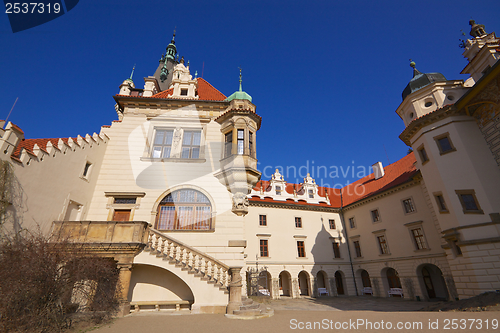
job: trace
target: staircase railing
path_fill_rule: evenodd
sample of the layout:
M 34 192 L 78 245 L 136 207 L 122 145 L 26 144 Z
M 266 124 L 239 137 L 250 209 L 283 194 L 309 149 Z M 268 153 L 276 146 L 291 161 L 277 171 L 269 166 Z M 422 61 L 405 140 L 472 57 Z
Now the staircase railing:
M 230 281 L 229 267 L 220 261 L 198 250 L 168 236 L 152 228 L 148 228 L 148 241 L 146 249 L 163 256 L 168 260 L 173 261 L 178 265 L 182 266 L 189 271 L 200 275 L 200 277 L 206 279 L 209 283 L 213 283 L 223 288 L 227 288 Z

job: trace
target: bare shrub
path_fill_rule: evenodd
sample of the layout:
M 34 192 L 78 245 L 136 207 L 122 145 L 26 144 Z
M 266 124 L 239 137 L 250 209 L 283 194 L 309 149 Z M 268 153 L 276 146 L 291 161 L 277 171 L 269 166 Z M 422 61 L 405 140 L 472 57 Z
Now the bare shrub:
M 77 251 L 70 243 L 51 243 L 46 238 L 39 236 L 18 237 L 0 244 L 0 332 L 60 332 L 70 327 L 73 321 L 78 319 L 95 321 L 99 321 L 112 315 L 117 308 L 118 304 L 116 288 L 118 276 L 118 270 L 113 260 L 88 255 L 82 251 Z

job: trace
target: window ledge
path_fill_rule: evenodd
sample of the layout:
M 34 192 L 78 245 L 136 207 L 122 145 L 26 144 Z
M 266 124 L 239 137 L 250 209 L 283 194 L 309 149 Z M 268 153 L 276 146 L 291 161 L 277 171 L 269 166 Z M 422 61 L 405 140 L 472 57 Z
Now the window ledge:
M 418 252 L 426 252 L 431 250 L 430 248 L 426 248 L 424 249 L 416 249 L 413 251 L 417 253 Z
M 439 211 L 440 214 L 448 214 L 451 213 L 447 210 L 445 211 L 444 209 L 443 211 Z
M 466 214 L 484 214 L 484 211 L 482 210 L 464 210 L 463 213 Z
M 440 152 L 440 154 L 441 156 L 449 153 L 454 152 L 456 151 L 455 147 L 454 149 L 449 150 L 445 152 Z
M 344 258 L 334 258 L 336 257 L 332 258 L 334 260 L 344 260 Z
M 89 182 L 89 179 L 87 177 L 81 176 L 80 179 L 85 180 L 83 181 Z
M 188 229 L 182 230 L 183 229 L 175 230 L 169 230 L 171 229 L 165 230 L 159 229 L 158 231 L 162 232 L 163 233 L 181 232 L 196 232 L 194 233 L 202 232 L 206 232 L 204 233 L 211 232 L 215 232 L 215 229 L 205 230 L 192 230 Z
M 379 256 L 389 256 L 392 254 L 390 253 L 387 253 L 383 254 L 379 254 Z
M 141 161 L 152 162 L 165 162 L 184 163 L 205 163 L 207 159 L 201 158 L 197 159 L 181 158 L 157 158 L 145 157 L 141 157 L 140 159 Z
M 296 257 L 296 259 L 304 260 L 308 260 L 308 257 Z

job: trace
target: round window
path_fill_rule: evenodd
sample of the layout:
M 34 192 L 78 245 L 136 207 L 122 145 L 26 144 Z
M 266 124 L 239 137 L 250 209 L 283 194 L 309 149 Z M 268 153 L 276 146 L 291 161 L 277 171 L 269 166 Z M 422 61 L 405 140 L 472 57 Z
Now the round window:
M 432 101 L 428 101 L 426 102 L 425 103 L 425 107 L 429 107 L 432 106 L 433 102 Z
M 456 98 L 452 95 L 448 95 L 447 98 L 447 99 L 451 101 L 455 99 Z
M 414 118 L 414 114 L 412 111 L 409 115 L 409 118 L 412 119 Z

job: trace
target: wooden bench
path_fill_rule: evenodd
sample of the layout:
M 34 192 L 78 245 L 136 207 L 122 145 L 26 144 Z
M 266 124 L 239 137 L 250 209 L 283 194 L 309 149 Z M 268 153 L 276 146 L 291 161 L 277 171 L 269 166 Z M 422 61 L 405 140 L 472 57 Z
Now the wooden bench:
M 320 296 L 324 294 L 325 295 L 329 296 L 329 293 L 327 289 L 325 288 L 318 288 L 318 296 Z
M 373 291 L 371 287 L 364 287 L 362 291 L 362 295 L 373 295 Z
M 403 297 L 403 292 L 402 288 L 390 288 L 389 292 L 388 290 L 389 297 L 393 296 L 394 295 L 400 295 L 398 296 Z
M 140 312 L 141 307 L 149 307 L 153 306 L 154 307 L 154 311 L 160 311 L 161 307 L 170 306 L 175 306 L 175 311 L 180 311 L 181 309 L 181 305 L 188 305 L 188 309 L 189 309 L 191 302 L 186 300 L 178 300 L 174 301 L 138 301 L 130 302 L 131 310 L 132 312 L 132 306 L 133 308 L 133 312 L 136 313 Z

